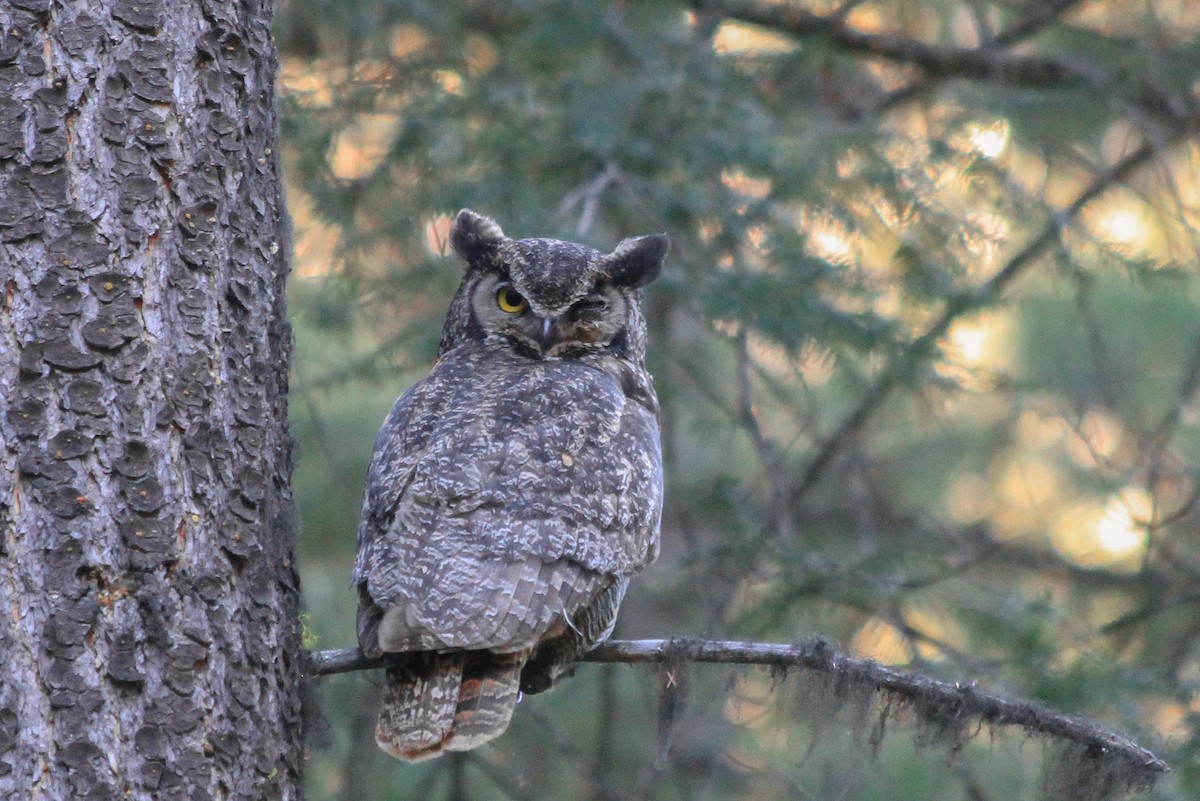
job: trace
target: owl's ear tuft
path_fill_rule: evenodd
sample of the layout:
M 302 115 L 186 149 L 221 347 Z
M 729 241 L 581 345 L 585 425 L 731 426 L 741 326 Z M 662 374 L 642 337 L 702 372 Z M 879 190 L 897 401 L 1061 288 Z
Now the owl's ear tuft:
M 624 239 L 614 251 L 603 258 L 601 264 L 601 270 L 609 276 L 614 285 L 635 288 L 643 287 L 658 277 L 670 247 L 670 239 L 665 233 Z
M 475 265 L 485 257 L 493 253 L 505 237 L 501 228 L 494 220 L 468 209 L 461 209 L 455 217 L 450 232 L 450 242 L 454 251 L 471 265 Z

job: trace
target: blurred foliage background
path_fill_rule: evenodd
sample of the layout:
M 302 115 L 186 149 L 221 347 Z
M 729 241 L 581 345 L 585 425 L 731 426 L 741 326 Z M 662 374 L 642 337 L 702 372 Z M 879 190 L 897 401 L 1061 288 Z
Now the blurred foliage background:
M 689 2 L 666 0 L 282 0 L 277 18 L 289 201 L 295 224 L 293 421 L 300 448 L 295 490 L 303 511 L 302 566 L 312 648 L 354 646 L 353 595 L 348 586 L 363 479 L 375 431 L 396 395 L 428 370 L 460 267 L 444 245 L 449 216 L 465 205 L 496 218 L 510 236 L 558 236 L 609 249 L 624 236 L 667 231 L 675 243 L 665 276 L 649 289 L 650 363 L 662 401 L 668 491 L 661 561 L 634 582 L 615 635 L 792 641 L 820 633 L 847 651 L 1098 720 L 1156 750 L 1174 769 L 1146 798 L 1200 798 L 1200 276 L 1197 265 L 1200 212 L 1200 5 L 1186 0 L 940 0 Z M 686 708 L 662 721 L 652 668 L 586 665 L 556 692 L 523 700 L 508 734 L 480 752 L 409 767 L 387 758 L 372 743 L 378 678 L 362 673 L 326 679 L 319 687 L 330 726 L 312 739 L 309 799 L 623 798 L 1036 799 L 1054 749 L 1016 733 L 982 730 L 967 748 L 946 749 L 933 734 L 892 722 L 879 743 L 874 711 L 843 710 L 805 676 L 703 664 L 691 670 Z

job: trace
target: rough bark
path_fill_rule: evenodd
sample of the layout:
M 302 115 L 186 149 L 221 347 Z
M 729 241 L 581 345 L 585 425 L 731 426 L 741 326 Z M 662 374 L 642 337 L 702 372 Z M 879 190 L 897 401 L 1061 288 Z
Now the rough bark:
M 270 2 L 221 0 L 11 0 L 0 4 L 0 608 L 0 798 L 174 799 L 299 797 L 301 752 L 300 643 L 285 392 L 291 335 L 283 312 L 287 233 L 276 161 Z

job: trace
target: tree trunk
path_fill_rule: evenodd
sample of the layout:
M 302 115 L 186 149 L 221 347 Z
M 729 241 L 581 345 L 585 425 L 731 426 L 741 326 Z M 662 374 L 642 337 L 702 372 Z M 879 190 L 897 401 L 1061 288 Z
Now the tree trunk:
M 276 128 L 270 0 L 91 0 L 8 0 L 0 7 L 0 435 L 0 798 L 111 799 L 298 798 L 301 794 L 300 640 L 286 399 L 290 331 L 284 315 L 287 229 L 274 146 Z

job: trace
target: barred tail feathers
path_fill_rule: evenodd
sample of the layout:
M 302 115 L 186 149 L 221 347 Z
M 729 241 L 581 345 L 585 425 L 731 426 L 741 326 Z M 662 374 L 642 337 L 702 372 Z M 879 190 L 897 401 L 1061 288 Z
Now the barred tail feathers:
M 404 761 L 417 762 L 437 757 L 445 750 L 465 751 L 482 745 L 506 731 L 519 696 L 520 673 L 529 653 L 525 651 L 511 654 L 484 652 L 426 653 L 387 668 L 385 691 L 376 729 L 376 743 L 387 753 Z
M 463 675 L 464 653 L 441 654 L 425 653 L 388 666 L 386 672 L 386 683 L 376 729 L 376 741 L 380 748 L 392 756 L 408 761 L 422 761 L 439 755 L 452 730 Z
M 519 689 L 520 675 L 529 652 L 524 651 L 510 654 L 468 653 L 450 737 L 445 741 L 445 748 L 454 751 L 463 751 L 475 748 L 502 734 L 507 728 L 520 695 Z

